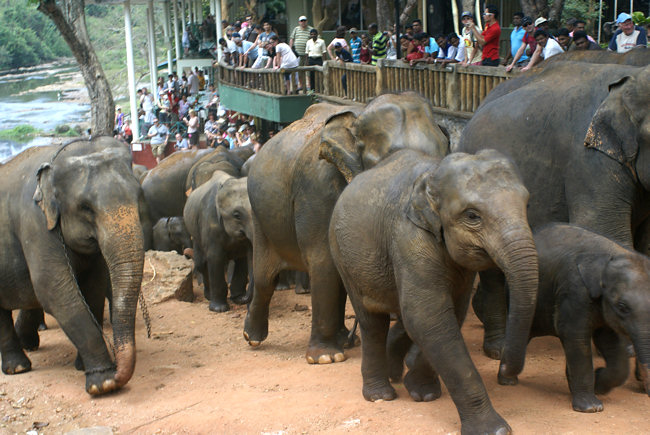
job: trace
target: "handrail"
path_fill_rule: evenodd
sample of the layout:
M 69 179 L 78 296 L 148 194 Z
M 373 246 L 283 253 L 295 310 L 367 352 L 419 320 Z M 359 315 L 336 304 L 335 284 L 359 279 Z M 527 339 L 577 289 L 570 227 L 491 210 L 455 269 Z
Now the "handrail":
M 503 67 L 465 66 L 454 64 L 444 66 L 433 64 L 418 64 L 413 67 L 400 60 L 388 60 L 384 59 L 379 61 L 377 66 L 326 61 L 323 66 L 311 66 L 288 69 L 265 69 L 237 68 L 223 64 L 218 65 L 216 74 L 220 83 L 280 95 L 287 95 L 285 84 L 285 74 L 299 74 L 304 88 L 309 75 L 313 93 L 325 98 L 330 97 L 366 103 L 378 95 L 388 92 L 415 91 L 428 98 L 434 107 L 460 113 L 464 116 L 472 115 L 490 91 L 500 83 L 517 75 L 516 73 L 507 73 Z M 296 93 L 295 80 L 291 80 L 290 93 Z

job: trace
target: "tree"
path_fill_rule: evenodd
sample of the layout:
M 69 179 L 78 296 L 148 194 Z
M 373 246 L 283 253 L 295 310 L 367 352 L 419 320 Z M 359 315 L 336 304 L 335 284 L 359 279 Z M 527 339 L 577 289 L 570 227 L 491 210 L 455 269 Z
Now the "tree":
M 377 0 L 376 5 L 377 19 L 377 23 L 380 31 L 387 30 L 392 31 L 392 28 L 395 23 L 395 6 L 394 2 L 397 1 L 401 3 L 400 0 Z M 413 8 L 417 6 L 418 0 L 407 0 L 405 6 L 400 11 L 400 25 L 406 25 L 410 20 L 410 16 Z
M 84 12 L 85 0 L 29 0 L 30 3 L 38 4 L 37 9 L 51 19 L 63 37 L 73 54 L 78 64 L 88 91 L 91 102 L 91 129 L 93 135 L 112 135 L 115 109 L 112 93 L 108 81 L 88 36 Z
M 520 0 L 523 11 L 525 15 L 535 18 L 540 17 L 545 17 L 553 24 L 557 25 L 561 22 L 562 12 L 564 6 L 565 0 L 554 0 L 551 2 L 548 0 Z

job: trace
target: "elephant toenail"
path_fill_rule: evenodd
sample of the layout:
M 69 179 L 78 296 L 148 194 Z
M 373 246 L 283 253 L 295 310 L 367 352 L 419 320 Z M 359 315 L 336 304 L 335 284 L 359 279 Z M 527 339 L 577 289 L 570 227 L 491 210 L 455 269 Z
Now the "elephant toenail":
M 106 392 L 114 390 L 116 388 L 116 384 L 115 380 L 111 379 L 110 379 L 103 381 L 102 388 L 104 392 Z
M 318 364 L 331 364 L 332 362 L 332 360 L 330 356 L 328 355 L 321 355 L 318 359 Z
M 345 354 L 343 353 L 336 353 L 334 356 L 334 362 L 342 362 L 346 360 Z
M 307 356 L 306 358 L 308 363 L 311 364 L 315 364 L 315 361 L 312 356 Z
M 88 392 L 92 395 L 96 395 L 100 393 L 99 389 L 96 384 L 95 386 L 94 383 L 88 390 Z

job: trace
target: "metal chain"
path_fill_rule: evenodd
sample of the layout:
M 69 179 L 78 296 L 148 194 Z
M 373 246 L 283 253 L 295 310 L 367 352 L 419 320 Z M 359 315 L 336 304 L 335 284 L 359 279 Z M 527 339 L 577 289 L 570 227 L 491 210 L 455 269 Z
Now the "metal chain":
M 139 295 L 140 306 L 147 332 L 147 338 L 151 338 L 151 322 L 150 317 L 145 299 L 142 290 L 140 290 Z
M 85 298 L 82 293 L 68 255 L 68 251 L 64 241 L 61 228 L 61 224 L 59 223 L 56 228 L 57 235 L 62 245 L 62 247 L 67 264 L 70 274 L 73 278 L 74 284 L 83 303 L 90 313 L 93 321 L 95 325 L 101 334 L 106 344 L 110 350 L 113 356 L 114 361 L 116 357 L 114 348 L 110 340 L 104 332 L 102 327 L 96 318 L 91 309 L 88 305 Z

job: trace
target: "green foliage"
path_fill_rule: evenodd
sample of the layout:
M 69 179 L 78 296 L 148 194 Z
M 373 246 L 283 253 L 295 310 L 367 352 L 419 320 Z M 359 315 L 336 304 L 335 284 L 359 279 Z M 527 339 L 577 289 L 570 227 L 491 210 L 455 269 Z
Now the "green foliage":
M 590 13 L 589 10 L 589 0 L 565 0 L 565 1 L 562 13 L 562 22 L 565 23 L 567 19 L 572 18 L 582 19 L 588 22 L 597 21 L 599 13 L 598 12 L 598 0 L 594 0 L 595 4 L 594 10 Z M 603 14 L 607 9 L 607 5 L 603 2 Z
M 59 57 L 70 56 L 70 52 L 66 44 L 53 23 L 44 15 L 28 4 L 34 2 L 14 1 L 0 1 L 0 47 L 0 69 L 8 69 L 34 65 L 53 60 Z
M 633 22 L 637 25 L 642 26 L 646 26 L 644 25 L 650 24 L 650 17 L 646 18 L 643 12 L 637 11 L 632 13 Z
M 0 139 L 6 140 L 10 140 L 20 142 L 28 142 L 41 131 L 30 125 L 19 125 L 11 129 L 0 130 Z

